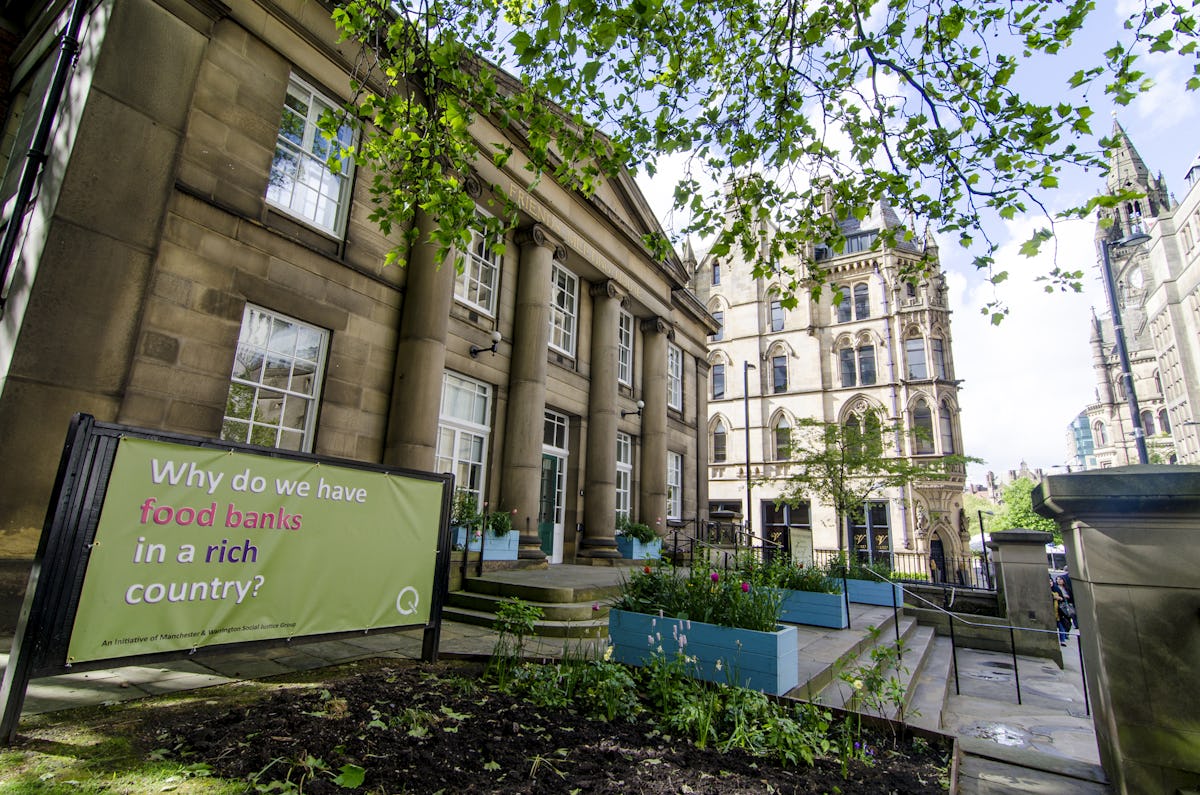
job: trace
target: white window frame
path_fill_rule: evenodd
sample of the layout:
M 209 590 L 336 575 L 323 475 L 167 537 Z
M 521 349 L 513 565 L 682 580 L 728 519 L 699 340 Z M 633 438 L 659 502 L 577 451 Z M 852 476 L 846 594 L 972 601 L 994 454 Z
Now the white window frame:
M 632 450 L 633 444 L 631 435 L 618 431 L 617 436 L 615 495 L 616 493 L 616 515 L 627 519 L 631 517 L 632 506 L 631 502 L 632 490 L 633 455 Z
M 457 301 L 490 317 L 495 316 L 499 277 L 502 265 L 502 257 L 495 249 L 494 241 L 487 240 L 479 227 L 472 229 L 472 237 L 469 249 L 463 259 L 463 271 L 457 274 L 454 294 Z M 477 211 L 477 215 L 482 215 L 482 211 Z
M 668 342 L 667 356 L 668 398 L 668 407 L 677 411 L 683 411 L 683 350 L 673 343 Z
M 682 520 L 682 507 L 683 455 L 669 450 L 667 456 L 667 503 L 666 507 L 668 519 L 677 520 Z
M 316 417 L 325 370 L 330 333 L 326 330 L 252 304 L 246 304 L 232 371 L 220 439 L 283 449 L 312 452 Z M 248 397 L 249 403 L 244 409 L 235 409 L 235 401 L 244 402 Z
M 292 74 L 288 87 L 265 197 L 267 203 L 281 212 L 317 229 L 337 237 L 343 234 L 348 213 L 353 163 L 351 158 L 343 158 L 340 173 L 334 175 L 326 163 L 332 147 L 353 145 L 354 131 L 347 125 L 339 129 L 337 142 L 326 141 L 316 125 L 324 110 L 337 113 L 338 104 Z M 289 117 L 302 126 L 298 139 L 285 134 Z M 287 191 L 280 181 L 284 170 L 290 170 L 291 188 Z M 305 115 L 302 120 L 293 103 L 305 106 Z M 288 158 L 294 159 L 291 170 L 281 168 Z M 331 219 L 324 210 L 330 203 L 334 206 Z
M 574 358 L 576 330 L 579 322 L 579 277 L 557 263 L 550 272 L 550 349 Z
M 455 488 L 472 494 L 482 510 L 486 491 L 487 459 L 490 440 L 491 388 L 489 384 L 448 371 L 443 373 L 443 380 L 436 453 L 436 472 L 453 472 L 455 479 Z
M 622 309 L 619 314 L 618 329 L 618 382 L 627 386 L 633 387 L 634 315 Z

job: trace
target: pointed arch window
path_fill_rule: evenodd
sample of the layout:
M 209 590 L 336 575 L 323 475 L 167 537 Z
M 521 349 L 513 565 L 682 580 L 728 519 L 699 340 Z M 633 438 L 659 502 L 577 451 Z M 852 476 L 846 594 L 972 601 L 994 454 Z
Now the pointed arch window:
M 791 434 L 791 427 L 786 417 L 780 417 L 776 422 L 772 430 L 774 453 L 775 460 L 782 461 L 790 459 Z
M 930 339 L 930 345 L 932 360 L 934 378 L 944 380 L 949 377 L 946 362 L 944 343 L 942 339 L 934 337 Z
M 914 449 L 917 454 L 934 454 L 934 442 L 932 413 L 927 401 L 919 400 L 914 407 L 912 416 L 913 420 Z
M 778 332 L 783 330 L 784 326 L 784 311 L 780 300 L 772 300 L 770 303 L 770 327 L 772 332 Z
M 788 379 L 787 356 L 783 354 L 777 354 L 771 358 L 772 366 L 772 384 L 774 393 L 782 393 L 787 391 L 788 387 Z
M 1158 421 L 1160 433 L 1167 434 L 1171 434 L 1171 427 L 1167 411 L 1164 409 L 1158 412 Z
M 1155 424 L 1153 411 L 1145 410 L 1141 412 L 1140 417 L 1142 429 L 1146 437 L 1155 435 Z
M 943 401 L 940 406 L 939 419 L 939 426 L 941 441 L 942 454 L 951 454 L 956 451 L 953 427 L 953 411 L 948 401 Z
M 873 345 L 864 345 L 858 349 L 858 361 L 859 383 L 864 386 L 874 385 L 876 382 L 876 370 L 875 349 Z
M 724 339 L 725 312 L 721 310 L 716 310 L 711 313 L 713 318 L 718 323 L 718 330 L 710 337 L 711 341 L 720 341 Z
M 726 373 L 725 366 L 723 363 L 713 364 L 711 376 L 712 396 L 712 400 L 720 400 L 725 398 L 726 383 L 725 379 Z
M 1108 446 L 1106 425 L 1101 421 L 1096 421 L 1093 426 L 1093 432 L 1094 442 L 1096 446 Z
M 868 286 L 865 284 L 860 284 L 853 287 L 854 309 L 855 320 L 862 320 L 870 317 L 870 307 Z
M 861 458 L 863 454 L 863 440 L 862 425 L 859 416 L 851 413 L 843 423 L 843 446 L 847 456 L 854 459 Z
M 841 323 L 848 322 L 852 319 L 852 302 L 851 289 L 848 285 L 840 289 L 841 299 L 836 308 L 837 322 Z
M 713 428 L 712 435 L 712 460 L 716 463 L 724 463 L 727 459 L 727 434 L 726 429 L 722 420 L 718 419 Z
M 922 336 L 915 336 L 905 339 L 905 349 L 907 365 L 908 380 L 921 380 L 929 378 L 926 363 L 924 340 Z
M 882 431 L 882 425 L 878 414 L 873 410 L 869 410 L 864 413 L 863 424 L 863 437 L 867 455 L 871 457 L 881 457 L 883 452 Z

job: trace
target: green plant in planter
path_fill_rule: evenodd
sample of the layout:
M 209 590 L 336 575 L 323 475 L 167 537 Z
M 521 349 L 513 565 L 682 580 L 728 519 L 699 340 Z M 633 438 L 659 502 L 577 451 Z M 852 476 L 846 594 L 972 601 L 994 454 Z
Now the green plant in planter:
M 765 563 L 750 554 L 738 557 L 736 568 L 740 575 L 753 585 L 790 590 L 824 593 L 841 593 L 841 580 L 831 576 L 819 568 L 789 561 L 778 555 Z
M 464 489 L 458 489 L 455 493 L 451 511 L 450 524 L 454 526 L 463 526 L 474 525 L 480 518 L 477 499 L 475 494 Z
M 513 529 L 512 519 L 509 513 L 498 511 L 487 514 L 485 522 L 486 527 L 495 537 L 503 537 Z
M 826 567 L 829 576 L 839 579 L 844 576 L 849 579 L 857 579 L 875 582 L 889 581 L 900 574 L 893 571 L 889 564 L 881 561 L 877 562 L 860 561 L 856 556 L 848 560 L 845 554 L 840 552 L 837 556 L 830 560 Z
M 616 522 L 616 529 L 617 533 L 637 541 L 643 544 L 649 543 L 658 539 L 657 535 L 647 524 L 634 522 L 624 515 L 618 515 Z
M 611 604 L 616 609 L 766 632 L 775 632 L 778 623 L 781 597 L 774 588 L 754 588 L 735 572 L 722 572 L 697 566 L 685 572 L 672 566 L 660 565 L 655 567 L 646 566 L 623 582 L 619 596 Z

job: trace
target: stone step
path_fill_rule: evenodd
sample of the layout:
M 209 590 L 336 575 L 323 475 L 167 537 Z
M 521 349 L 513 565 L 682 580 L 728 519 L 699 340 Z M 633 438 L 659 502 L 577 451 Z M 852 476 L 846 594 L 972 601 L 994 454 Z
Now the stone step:
M 543 619 L 547 621 L 570 622 L 574 621 L 607 620 L 609 609 L 609 602 L 605 600 L 581 602 L 549 602 L 524 600 L 541 609 Z M 450 592 L 445 608 L 458 608 L 490 614 L 494 617 L 501 602 L 511 596 L 507 594 L 478 593 L 469 591 Z
M 912 695 L 912 684 L 921 672 L 933 639 L 934 632 L 929 627 L 920 627 L 912 617 L 903 617 L 900 622 L 900 636 L 904 644 L 904 655 L 898 662 L 898 667 L 893 667 L 883 674 L 889 679 L 894 679 L 901 691 L 900 704 L 890 704 L 881 717 L 897 718 L 907 711 Z M 879 633 L 874 643 L 870 642 L 853 658 L 834 671 L 833 680 L 820 691 L 815 702 L 853 711 L 859 708 L 858 691 L 839 677 L 842 670 L 848 673 L 873 664 L 872 653 L 876 648 L 895 646 L 895 632 L 886 630 Z
M 608 636 L 608 619 L 606 614 L 602 619 L 575 620 L 542 620 L 534 623 L 534 635 L 549 638 L 603 638 Z M 446 605 L 443 609 L 443 619 L 492 628 L 496 619 L 496 613 Z
M 604 603 L 618 596 L 621 591 L 621 583 L 612 579 L 611 572 L 596 577 L 593 582 L 582 579 L 574 581 L 553 581 L 548 576 L 546 582 L 530 582 L 528 577 L 521 577 L 509 572 L 485 573 L 482 577 L 470 577 L 464 583 L 464 590 L 471 593 L 489 595 L 503 598 L 514 597 L 530 602 L 542 604 L 561 603 L 586 603 L 590 606 L 594 602 Z
M 810 701 L 835 678 L 838 667 L 851 661 L 872 643 L 866 627 L 875 626 L 894 639 L 895 622 L 892 609 L 865 605 L 851 604 L 850 609 L 851 628 L 838 630 L 800 625 L 796 627 L 799 650 L 799 685 L 787 693 L 787 697 Z
M 934 731 L 942 731 L 942 714 L 947 698 L 953 687 L 953 651 L 950 638 L 935 635 L 924 665 L 911 690 L 912 696 L 909 708 L 908 722 L 916 726 Z

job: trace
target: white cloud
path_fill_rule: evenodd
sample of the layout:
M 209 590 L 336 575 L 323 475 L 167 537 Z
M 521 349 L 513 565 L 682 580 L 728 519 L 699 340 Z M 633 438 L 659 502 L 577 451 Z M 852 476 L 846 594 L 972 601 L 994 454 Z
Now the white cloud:
M 1058 226 L 1058 263 L 1066 269 L 1084 271 L 1084 293 L 1046 293 L 1035 277 L 1052 269 L 1055 255 L 1049 248 L 1033 260 L 1019 255 L 1019 244 L 1045 220 L 1031 217 L 1008 225 L 1009 241 L 997 253 L 997 269 L 1010 271 L 1011 279 L 994 288 L 975 274 L 966 256 L 943 248 L 943 266 L 948 270 L 956 376 L 964 381 L 961 390 L 961 422 L 965 451 L 986 461 L 970 467 L 970 481 L 981 482 L 986 471 L 1005 472 L 1024 460 L 1034 467 L 1048 467 L 1064 460 L 1067 425 L 1095 396 L 1089 344 L 1092 306 L 1102 313 L 1104 305 L 1096 263 L 1093 221 L 1062 222 Z M 997 327 L 979 310 L 995 297 L 1005 302 L 1011 314 Z

